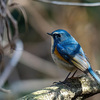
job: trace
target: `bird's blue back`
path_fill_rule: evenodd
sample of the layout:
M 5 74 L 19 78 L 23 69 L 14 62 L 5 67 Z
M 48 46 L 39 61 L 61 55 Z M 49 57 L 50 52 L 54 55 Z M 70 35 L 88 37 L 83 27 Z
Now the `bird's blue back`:
M 67 31 L 60 29 L 53 32 L 53 33 L 57 32 L 61 34 L 63 33 L 63 36 L 61 40 L 58 40 L 54 38 L 54 49 L 56 46 L 58 51 L 66 60 L 66 54 L 73 56 L 73 57 L 78 53 L 86 58 L 85 54 L 79 43 L 74 39 L 75 38 L 71 36 Z

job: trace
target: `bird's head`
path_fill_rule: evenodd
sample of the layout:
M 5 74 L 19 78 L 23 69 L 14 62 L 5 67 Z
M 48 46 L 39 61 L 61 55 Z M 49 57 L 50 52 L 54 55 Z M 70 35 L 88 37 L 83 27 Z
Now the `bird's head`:
M 59 30 L 56 30 L 51 33 L 46 33 L 49 35 L 53 37 L 54 41 L 58 42 L 58 43 L 63 41 L 68 40 L 71 38 L 71 35 L 66 31 L 62 29 L 57 29 Z

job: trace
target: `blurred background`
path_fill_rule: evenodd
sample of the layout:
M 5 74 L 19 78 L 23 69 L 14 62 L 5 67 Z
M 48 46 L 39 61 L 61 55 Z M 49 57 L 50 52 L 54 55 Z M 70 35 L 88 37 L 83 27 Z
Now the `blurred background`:
M 88 57 L 93 69 L 95 70 L 99 69 L 100 70 L 100 33 L 100 7 L 88 7 L 68 6 L 61 6 L 43 3 L 32 0 L 13 0 L 11 1 L 16 2 L 20 4 L 24 9 L 26 13 L 27 19 L 26 24 L 24 18 L 20 11 L 15 8 L 10 10 L 12 11 L 11 12 L 14 17 L 18 22 L 19 32 L 20 32 L 19 36 L 23 42 L 24 44 L 24 50 L 21 58 L 15 69 L 12 72 L 7 81 L 5 85 L 5 87 L 13 91 L 13 92 L 16 96 L 14 97 L 18 98 L 22 96 L 42 88 L 52 85 L 53 82 L 61 81 L 65 78 L 67 74 L 65 70 L 58 68 L 54 63 L 52 59 L 50 54 L 51 50 L 50 46 L 51 46 L 50 36 L 49 36 L 45 33 L 49 32 L 49 33 L 57 29 L 64 29 L 68 31 L 71 35 L 75 37 L 75 38 L 80 44 Z M 67 0 L 65 1 L 75 2 L 82 2 L 80 3 L 89 2 L 95 2 L 99 0 Z M 100 94 L 98 94 L 94 96 L 86 100 L 99 100 Z M 9 55 L 5 55 L 4 62 L 4 66 L 10 59 Z M 3 96 L 4 95 L 0 96 L 0 100 L 2 100 Z M 65 0 L 58 0 L 60 1 L 64 1 Z

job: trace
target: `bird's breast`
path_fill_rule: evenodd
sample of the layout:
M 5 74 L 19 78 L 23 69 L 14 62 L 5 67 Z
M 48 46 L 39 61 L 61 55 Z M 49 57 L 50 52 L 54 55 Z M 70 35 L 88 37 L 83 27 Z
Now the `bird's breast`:
M 75 67 L 73 65 L 69 64 L 69 62 L 62 57 L 59 53 L 56 47 L 55 48 L 53 53 L 52 51 L 52 57 L 54 61 L 58 66 L 63 67 L 63 68 L 71 71 L 75 69 Z

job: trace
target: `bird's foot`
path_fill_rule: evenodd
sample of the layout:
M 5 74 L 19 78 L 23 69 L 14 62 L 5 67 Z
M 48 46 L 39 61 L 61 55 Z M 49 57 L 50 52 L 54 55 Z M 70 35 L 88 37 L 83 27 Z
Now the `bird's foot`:
M 53 85 L 59 85 L 66 84 L 66 81 L 61 81 L 57 82 L 53 82 Z

